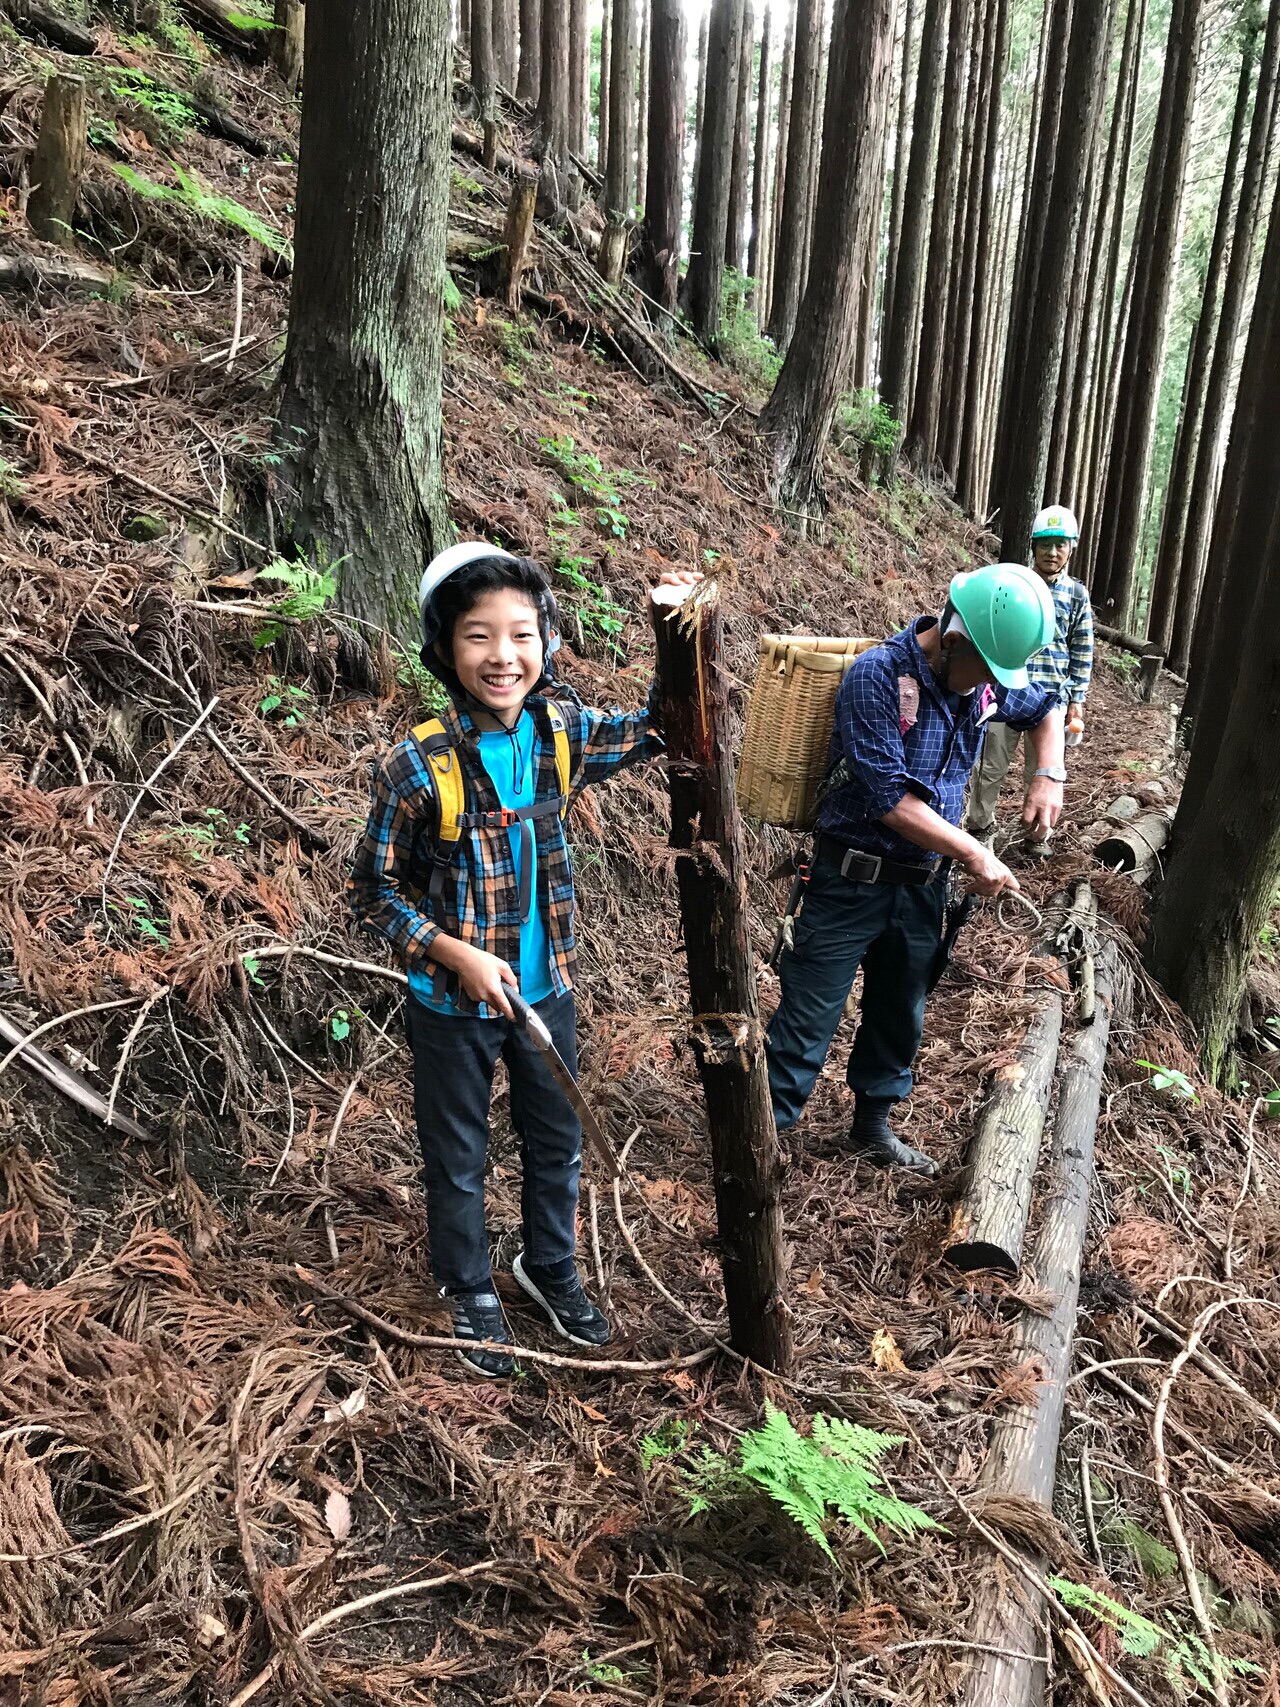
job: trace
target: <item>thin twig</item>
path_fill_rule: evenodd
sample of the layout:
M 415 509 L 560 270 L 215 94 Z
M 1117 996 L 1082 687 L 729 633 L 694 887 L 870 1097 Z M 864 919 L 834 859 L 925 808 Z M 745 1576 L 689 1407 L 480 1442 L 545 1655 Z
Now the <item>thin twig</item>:
M 1266 1099 L 1260 1097 L 1255 1099 L 1249 1117 L 1247 1132 L 1247 1148 L 1245 1168 L 1239 1193 L 1228 1218 L 1223 1245 L 1223 1268 L 1225 1280 L 1233 1280 L 1233 1253 L 1232 1248 L 1236 1220 L 1250 1188 L 1255 1152 L 1255 1127 L 1258 1114 Z
M 142 800 L 151 789 L 158 778 L 198 730 L 219 703 L 219 696 L 215 695 L 200 712 L 197 718 L 164 756 L 135 796 L 121 824 L 104 870 L 101 888 L 101 902 L 104 915 L 108 912 L 107 892 L 110 875 L 127 829 Z
M 324 1217 L 327 1239 L 332 1260 L 336 1266 L 340 1259 L 330 1204 L 327 1200 L 330 1186 L 330 1166 L 333 1147 L 350 1103 L 362 1076 L 358 1073 L 347 1086 L 326 1141 L 322 1170 L 322 1188 L 325 1196 Z
M 235 293 L 235 306 L 233 330 L 231 344 L 226 363 L 227 370 L 233 366 L 240 348 L 243 325 L 244 293 L 244 272 L 242 263 L 237 261 L 235 271 L 236 286 Z
M 171 988 L 167 985 L 148 997 L 126 1036 L 111 1085 L 107 1102 L 106 1123 L 111 1126 L 114 1117 L 116 1100 L 123 1078 L 124 1071 L 133 1046 L 151 1009 L 160 1001 L 167 998 Z
M 114 478 L 145 492 L 149 496 L 184 514 L 208 522 L 228 537 L 264 556 L 270 556 L 269 549 L 263 542 L 255 540 L 232 527 L 224 521 L 209 507 L 189 498 L 172 493 L 154 485 L 111 461 L 72 441 L 61 441 L 59 447 Z
M 492 1557 L 483 1561 L 430 1579 L 420 1579 L 375 1592 L 337 1606 L 298 1631 L 296 1640 L 300 1644 L 334 1624 L 370 1607 L 390 1600 L 424 1592 L 501 1568 L 504 1562 Z M 284 1656 L 276 1652 L 268 1663 L 232 1700 L 228 1707 L 243 1707 L 273 1678 L 283 1662 Z
M 132 1005 L 146 998 L 136 995 L 89 1005 L 56 1016 L 42 1023 L 29 1033 L 0 1060 L 0 1075 L 20 1055 L 27 1051 L 41 1036 L 77 1018 Z
M 63 1547 L 35 1554 L 0 1554 L 0 1563 L 25 1563 L 38 1562 L 65 1556 L 99 1546 L 144 1527 L 168 1514 L 184 1503 L 204 1485 L 210 1477 L 204 1473 L 163 1506 L 117 1525 L 95 1536 L 71 1543 Z

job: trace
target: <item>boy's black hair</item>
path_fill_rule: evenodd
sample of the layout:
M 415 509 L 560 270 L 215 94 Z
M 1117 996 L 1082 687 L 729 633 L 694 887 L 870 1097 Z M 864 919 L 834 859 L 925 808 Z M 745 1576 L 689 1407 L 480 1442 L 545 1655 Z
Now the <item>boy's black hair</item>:
M 546 574 L 538 564 L 525 556 L 511 559 L 496 556 L 477 560 L 458 570 L 441 583 L 432 597 L 432 606 L 438 628 L 438 642 L 445 655 L 451 655 L 453 635 L 457 624 L 483 597 L 494 591 L 508 589 L 525 596 L 536 612 L 545 654 L 549 650 L 552 630 L 556 620 L 555 599 Z

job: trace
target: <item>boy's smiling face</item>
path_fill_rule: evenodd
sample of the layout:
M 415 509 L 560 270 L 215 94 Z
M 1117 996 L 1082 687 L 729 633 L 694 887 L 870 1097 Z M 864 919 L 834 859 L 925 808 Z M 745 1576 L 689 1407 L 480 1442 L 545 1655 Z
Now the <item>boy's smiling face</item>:
M 543 672 L 544 652 L 536 609 L 525 594 L 510 588 L 500 588 L 484 594 L 455 624 L 452 642 L 452 665 L 465 691 L 505 726 L 512 725 L 523 703 Z

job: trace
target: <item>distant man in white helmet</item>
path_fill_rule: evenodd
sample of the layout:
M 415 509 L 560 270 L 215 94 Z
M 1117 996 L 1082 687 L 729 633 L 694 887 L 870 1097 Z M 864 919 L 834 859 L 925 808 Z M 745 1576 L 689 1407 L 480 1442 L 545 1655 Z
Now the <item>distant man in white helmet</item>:
M 1092 676 L 1094 640 L 1092 612 L 1087 588 L 1067 571 L 1078 543 L 1079 529 L 1074 513 L 1061 505 L 1045 507 L 1036 515 L 1032 529 L 1033 568 L 1049 588 L 1055 611 L 1055 632 L 1052 641 L 1027 661 L 1029 682 L 1053 694 L 1066 716 L 1066 746 L 1079 745 L 1084 733 L 1084 708 Z M 993 723 L 987 727 L 981 760 L 974 778 L 966 826 L 970 834 L 990 844 L 994 834 L 999 794 L 1022 734 L 1010 724 Z M 1023 850 L 1033 856 L 1046 856 L 1050 850 L 1050 836 L 1025 832 Z M 1036 766 L 1035 753 L 1027 742 L 1024 757 L 1025 776 L 1029 783 Z

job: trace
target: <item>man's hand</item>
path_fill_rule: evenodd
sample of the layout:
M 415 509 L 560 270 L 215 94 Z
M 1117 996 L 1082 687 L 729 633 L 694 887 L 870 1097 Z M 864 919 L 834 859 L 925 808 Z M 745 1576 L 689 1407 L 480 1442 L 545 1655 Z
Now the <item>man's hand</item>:
M 1022 821 L 1027 837 L 1034 840 L 1045 840 L 1054 828 L 1062 811 L 1063 799 L 1063 784 L 1046 777 L 1034 777 L 1027 789 L 1022 814 Z
M 684 596 L 704 578 L 701 572 L 681 569 L 672 569 L 664 572 L 656 583 L 656 587 L 678 587 Z
M 1016 877 L 983 843 L 971 838 L 971 850 L 958 860 L 977 894 L 989 897 L 997 895 L 1005 890 L 1019 891 L 1020 886 Z
M 472 1001 L 485 1004 L 511 1019 L 515 1017 L 503 985 L 509 985 L 518 990 L 518 979 L 509 964 L 502 959 L 470 945 L 453 941 L 447 964 L 457 973 L 463 990 Z

